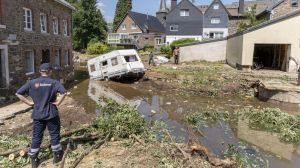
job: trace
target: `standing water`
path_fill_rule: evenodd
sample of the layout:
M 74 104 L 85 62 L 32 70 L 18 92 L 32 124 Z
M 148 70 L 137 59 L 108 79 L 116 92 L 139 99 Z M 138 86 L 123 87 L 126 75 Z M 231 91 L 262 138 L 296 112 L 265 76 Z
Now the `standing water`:
M 275 107 L 295 115 L 300 109 L 298 105 L 294 105 L 278 103 L 271 103 L 261 102 L 255 99 L 246 100 L 246 99 L 235 97 L 229 99 L 213 98 L 202 96 L 198 96 L 187 93 L 183 93 L 177 90 L 164 89 L 159 85 L 151 81 L 144 82 L 137 84 L 124 84 L 113 82 L 104 82 L 88 80 L 84 80 L 78 84 L 77 89 L 72 89 L 72 97 L 84 106 L 87 111 L 92 113 L 97 112 L 96 107 L 99 102 L 99 98 L 103 96 L 114 100 L 121 104 L 126 103 L 136 107 L 146 120 L 153 120 L 164 121 L 173 131 L 173 135 L 177 137 L 183 137 L 186 142 L 191 138 L 199 140 L 202 144 L 209 148 L 215 154 L 221 156 L 227 150 L 229 145 L 237 146 L 239 151 L 245 155 L 251 160 L 254 167 L 289 168 L 296 168 L 300 167 L 300 145 L 286 144 L 280 141 L 278 135 L 263 131 L 250 129 L 245 121 L 240 120 L 235 123 L 228 123 L 221 120 L 213 123 L 204 123 L 200 125 L 199 131 L 191 131 L 182 119 L 186 112 L 200 112 L 205 107 L 217 108 L 221 110 L 232 112 L 239 107 Z

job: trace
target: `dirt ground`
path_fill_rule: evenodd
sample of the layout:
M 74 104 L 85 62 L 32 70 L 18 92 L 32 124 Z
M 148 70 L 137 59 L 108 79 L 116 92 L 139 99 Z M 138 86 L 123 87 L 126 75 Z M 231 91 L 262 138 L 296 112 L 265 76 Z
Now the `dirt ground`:
M 165 144 L 157 143 L 149 144 L 145 147 L 139 143 L 131 143 L 130 140 L 125 140 L 121 141 L 107 142 L 98 149 L 95 150 L 90 153 L 79 163 L 78 168 L 161 168 L 183 167 L 198 168 L 212 168 L 211 164 L 199 156 L 192 157 L 187 161 L 183 161 L 183 156 L 181 156 L 180 152 L 176 150 Z M 88 147 L 79 146 L 76 150 L 71 152 L 66 159 L 65 167 L 70 167 L 75 159 L 74 155 L 78 157 L 81 152 Z M 60 163 L 55 165 L 52 164 L 52 160 L 50 159 L 40 165 L 41 168 L 56 168 L 60 167 Z M 30 165 L 29 165 L 24 168 L 30 168 Z M 175 157 L 180 159 L 174 159 Z
M 87 113 L 86 112 L 84 108 L 72 98 L 68 95 L 66 98 L 59 108 L 61 121 L 62 129 L 62 131 L 67 130 L 75 129 L 79 127 L 84 124 L 89 124 L 95 116 L 95 114 Z M 3 125 L 0 126 L 0 133 L 2 134 L 13 135 L 22 134 L 29 135 L 31 134 L 32 126 L 31 111 L 25 113 L 17 115 L 17 116 L 9 120 L 5 120 Z

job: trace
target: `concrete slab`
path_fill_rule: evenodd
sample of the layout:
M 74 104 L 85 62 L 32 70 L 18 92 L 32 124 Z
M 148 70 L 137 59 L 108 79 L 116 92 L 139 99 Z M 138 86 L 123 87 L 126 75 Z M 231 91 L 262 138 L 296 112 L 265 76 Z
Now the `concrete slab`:
M 21 102 L 17 102 L 15 103 L 14 103 L 10 105 L 0 108 L 0 121 L 3 120 L 1 121 L 5 120 L 15 117 L 15 115 L 17 115 L 28 111 L 33 108 Z
M 259 97 L 260 99 L 265 100 L 272 100 L 289 103 L 300 104 L 300 86 L 296 85 L 296 83 L 286 82 L 270 80 L 271 81 L 262 81 L 260 82 L 260 86 L 258 87 Z

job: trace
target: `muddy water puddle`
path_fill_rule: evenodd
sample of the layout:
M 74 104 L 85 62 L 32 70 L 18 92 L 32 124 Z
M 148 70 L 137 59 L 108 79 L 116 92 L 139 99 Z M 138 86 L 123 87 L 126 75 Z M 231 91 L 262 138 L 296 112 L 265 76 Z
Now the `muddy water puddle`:
M 252 162 L 254 167 L 289 168 L 293 168 L 300 167 L 300 146 L 282 143 L 276 135 L 264 131 L 254 130 L 250 129 L 244 121 L 240 120 L 235 123 L 227 123 L 222 121 L 218 121 L 214 123 L 205 123 L 199 126 L 199 131 L 193 131 L 184 124 L 183 117 L 184 113 L 189 112 L 200 112 L 205 107 L 214 108 L 231 112 L 240 107 L 275 107 L 292 114 L 296 114 L 300 112 L 298 105 L 285 104 L 272 102 L 262 102 L 252 98 L 237 97 L 223 98 L 213 98 L 193 95 L 176 90 L 168 89 L 164 89 L 152 81 L 143 82 L 138 84 L 122 84 L 114 82 L 102 82 L 96 81 L 84 80 L 77 85 L 77 89 L 72 89 L 72 97 L 82 104 L 89 113 L 97 113 L 96 107 L 100 97 L 110 98 L 120 103 L 128 103 L 137 108 L 147 121 L 151 121 L 156 120 L 165 122 L 167 126 L 171 127 L 175 136 L 184 138 L 187 143 L 189 139 L 196 139 L 206 146 L 216 154 L 221 156 L 227 150 L 229 145 L 235 145 L 239 151 L 247 156 Z

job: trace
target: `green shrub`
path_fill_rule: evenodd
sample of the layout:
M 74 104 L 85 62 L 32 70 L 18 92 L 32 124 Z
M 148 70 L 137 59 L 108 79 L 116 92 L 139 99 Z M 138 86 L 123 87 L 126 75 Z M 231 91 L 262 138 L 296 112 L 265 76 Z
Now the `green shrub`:
M 137 110 L 133 108 L 126 104 L 125 105 L 121 105 L 116 102 L 112 100 L 106 100 L 107 104 L 105 106 L 101 107 L 100 108 L 102 115 L 102 116 L 97 118 L 97 119 L 93 124 L 93 126 L 98 132 L 106 134 L 110 132 L 111 133 L 110 135 L 114 137 L 127 138 L 131 135 L 134 134 L 138 135 L 143 133 L 146 128 L 146 123 Z
M 146 51 L 150 52 L 154 50 L 154 46 L 153 45 L 145 44 L 143 48 L 143 51 L 148 52 Z
M 165 45 L 161 47 L 160 50 L 161 53 L 166 54 L 170 56 L 172 55 L 172 50 L 170 46 L 169 45 Z
M 109 51 L 109 47 L 107 45 L 97 42 L 96 43 L 92 42 L 88 44 L 87 53 L 92 55 L 97 54 L 103 54 L 108 52 Z
M 198 42 L 200 41 L 193 39 L 186 38 L 188 39 L 182 39 L 173 41 L 170 45 L 171 49 L 174 50 L 176 46 L 180 45 L 193 43 Z

